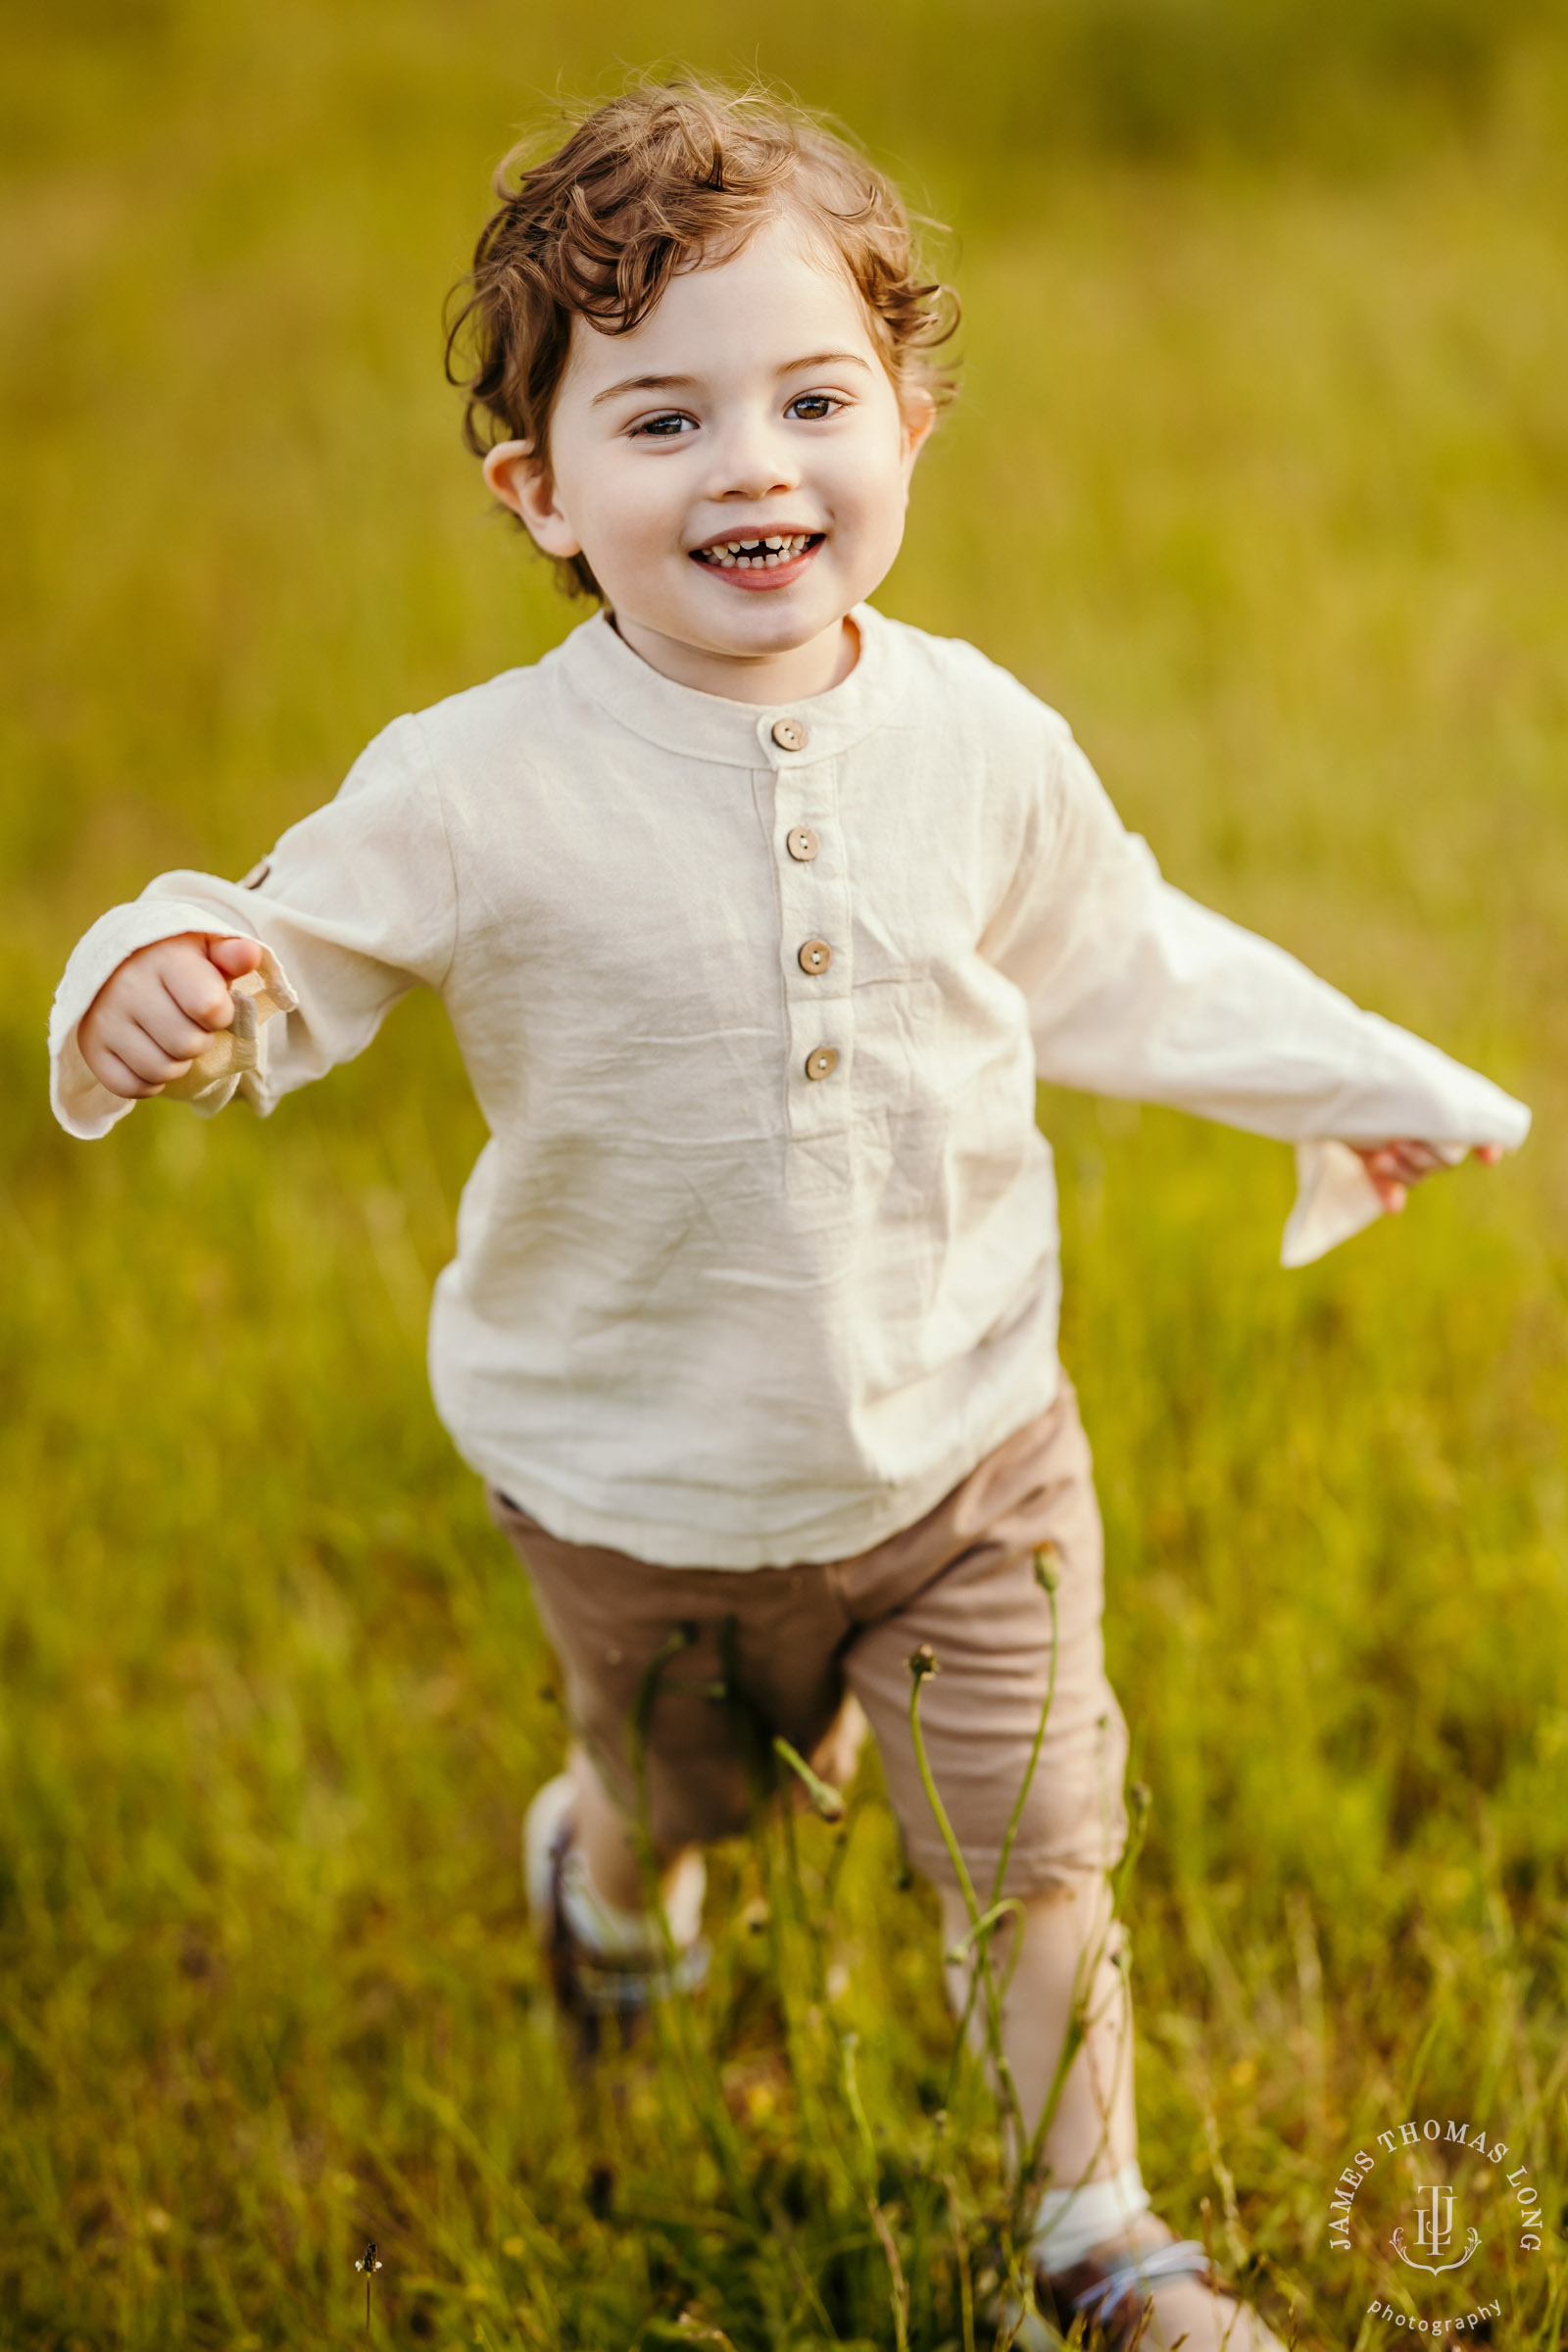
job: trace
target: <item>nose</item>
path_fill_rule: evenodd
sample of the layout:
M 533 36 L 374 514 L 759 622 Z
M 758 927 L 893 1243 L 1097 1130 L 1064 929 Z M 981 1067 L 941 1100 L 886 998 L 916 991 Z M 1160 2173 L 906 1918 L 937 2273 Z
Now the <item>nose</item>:
M 734 418 L 714 444 L 710 495 L 719 501 L 756 503 L 798 488 L 802 470 L 791 438 L 778 420 L 761 415 Z

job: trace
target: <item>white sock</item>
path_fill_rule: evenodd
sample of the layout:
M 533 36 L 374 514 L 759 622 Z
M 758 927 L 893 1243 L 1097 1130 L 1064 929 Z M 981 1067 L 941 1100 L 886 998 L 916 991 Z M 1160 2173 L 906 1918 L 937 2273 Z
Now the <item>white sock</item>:
M 561 1908 L 571 1936 L 588 1950 L 606 1959 L 659 1962 L 666 1956 L 664 1938 L 658 1917 L 650 1911 L 630 1912 L 606 1900 L 592 1885 L 584 1856 L 572 1847 L 563 1859 L 561 1874 Z M 685 1950 L 698 1939 L 706 1888 L 706 1866 L 701 1852 L 689 1851 L 681 1858 L 664 1892 L 663 1909 L 676 1950 Z
M 1057 2273 L 1070 2269 L 1098 2244 L 1114 2237 L 1150 2207 L 1151 2201 L 1142 2180 L 1138 2160 L 1134 2157 L 1116 2176 L 1068 2188 L 1048 2190 L 1042 2197 L 1029 2242 L 1030 2253 L 1039 2268 Z

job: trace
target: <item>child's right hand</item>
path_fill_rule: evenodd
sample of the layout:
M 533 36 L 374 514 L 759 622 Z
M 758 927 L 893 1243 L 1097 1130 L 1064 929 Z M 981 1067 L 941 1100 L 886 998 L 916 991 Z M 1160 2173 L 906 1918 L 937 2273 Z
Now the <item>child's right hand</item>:
M 78 1047 L 91 1074 L 112 1094 L 126 1099 L 150 1098 L 186 1073 L 192 1062 L 235 1018 L 228 983 L 260 966 L 264 949 L 252 939 L 191 932 L 156 942 L 124 959 L 98 993 L 77 1028 Z

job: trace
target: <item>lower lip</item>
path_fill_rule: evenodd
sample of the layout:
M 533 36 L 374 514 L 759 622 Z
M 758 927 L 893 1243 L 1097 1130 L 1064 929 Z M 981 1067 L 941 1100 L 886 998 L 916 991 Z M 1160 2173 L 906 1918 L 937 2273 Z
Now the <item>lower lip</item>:
M 771 567 L 749 567 L 744 570 L 735 565 L 724 566 L 694 558 L 698 568 L 731 586 L 750 591 L 768 591 L 787 586 L 803 574 L 824 542 L 819 536 L 788 563 Z

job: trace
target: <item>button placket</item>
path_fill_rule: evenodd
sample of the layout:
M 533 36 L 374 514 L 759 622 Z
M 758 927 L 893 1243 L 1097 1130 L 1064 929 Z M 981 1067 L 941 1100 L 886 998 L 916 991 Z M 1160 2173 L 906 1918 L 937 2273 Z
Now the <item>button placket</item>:
M 786 1097 L 790 1133 L 801 1138 L 846 1128 L 849 1124 L 852 1034 L 849 891 L 838 812 L 836 763 L 830 759 L 798 760 L 784 744 L 774 766 L 774 811 L 787 1032 Z M 770 731 L 777 741 L 779 721 Z

